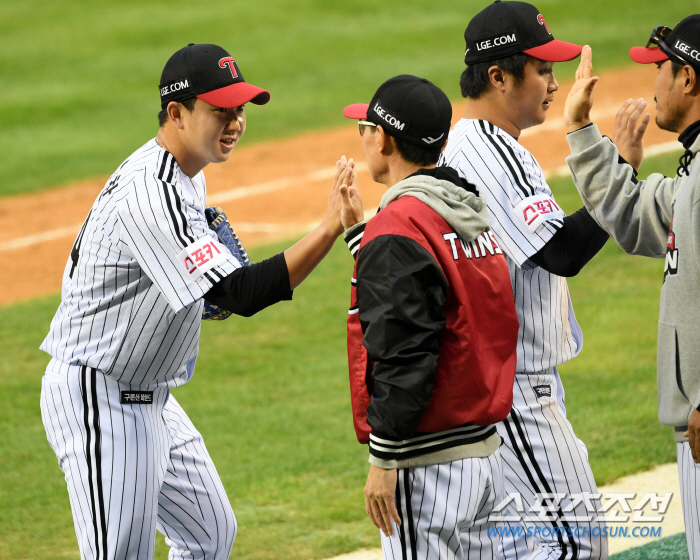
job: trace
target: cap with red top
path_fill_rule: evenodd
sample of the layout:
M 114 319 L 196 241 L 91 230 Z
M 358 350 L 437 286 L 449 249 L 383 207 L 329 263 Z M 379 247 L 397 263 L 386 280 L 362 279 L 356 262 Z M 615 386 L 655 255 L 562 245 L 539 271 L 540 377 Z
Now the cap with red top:
M 686 17 L 672 29 L 664 26 L 655 27 L 646 47 L 634 47 L 630 49 L 630 57 L 636 62 L 643 64 L 662 62 L 669 59 L 683 65 L 689 65 L 700 72 L 700 13 Z
M 343 111 L 344 116 L 353 119 L 365 119 L 377 125 L 381 125 L 385 132 L 412 145 L 432 150 L 440 150 L 445 142 L 451 125 L 452 107 L 447 95 L 439 88 L 426 79 L 410 75 L 399 75 L 388 80 L 379 87 L 369 104 L 355 104 L 347 106 Z
M 466 28 L 464 36 L 466 41 L 465 64 L 470 65 L 500 59 L 522 52 L 536 58 L 551 62 L 559 62 L 571 60 L 580 55 L 583 47 L 572 43 L 555 40 L 543 16 L 535 6 L 526 2 L 494 0 L 496 1 L 473 17 Z
M 253 85 L 246 83 L 234 58 L 224 48 L 211 44 L 191 44 L 173 54 L 164 66 L 160 81 L 161 108 L 165 108 L 172 101 L 182 101 L 192 97 L 196 97 L 217 107 L 228 108 L 237 107 L 249 102 L 261 105 L 267 103 L 270 98 L 269 92 Z

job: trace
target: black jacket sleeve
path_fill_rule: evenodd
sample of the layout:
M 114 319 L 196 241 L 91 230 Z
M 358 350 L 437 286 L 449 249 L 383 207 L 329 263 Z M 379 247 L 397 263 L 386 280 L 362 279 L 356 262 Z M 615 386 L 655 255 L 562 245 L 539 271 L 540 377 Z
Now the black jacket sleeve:
M 284 253 L 280 253 L 266 260 L 243 267 L 237 269 L 212 287 L 203 298 L 223 309 L 242 316 L 249 317 L 269 306 L 282 300 L 291 300 L 293 292 L 290 288 L 289 275 Z
M 374 435 L 391 440 L 402 440 L 413 436 L 430 400 L 439 353 L 439 340 L 446 321 L 443 308 L 447 293 L 447 281 L 438 263 L 429 252 L 412 239 L 396 235 L 384 235 L 372 240 L 359 252 L 357 270 L 357 297 L 360 323 L 364 334 L 363 343 L 374 366 L 372 375 L 373 389 L 367 415 L 368 422 Z
M 562 227 L 540 251 L 530 257 L 530 261 L 551 273 L 559 276 L 568 277 L 577 275 L 581 270 L 605 244 L 609 236 L 595 221 L 590 215 L 587 209 L 584 207 L 573 214 L 564 218 Z

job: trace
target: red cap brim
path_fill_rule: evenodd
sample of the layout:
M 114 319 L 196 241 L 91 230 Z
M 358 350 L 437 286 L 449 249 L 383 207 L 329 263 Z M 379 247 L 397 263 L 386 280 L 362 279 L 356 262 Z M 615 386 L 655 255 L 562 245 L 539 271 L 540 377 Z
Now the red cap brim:
M 575 44 L 557 40 L 553 40 L 540 46 L 522 51 L 531 56 L 544 61 L 553 62 L 562 62 L 572 60 L 580 55 L 583 47 Z
M 369 108 L 369 104 L 363 104 L 359 103 L 350 105 L 344 108 L 343 113 L 344 116 L 351 119 L 367 119 L 367 113 Z
M 228 108 L 239 107 L 246 103 L 251 102 L 258 105 L 266 104 L 270 98 L 269 92 L 246 82 L 238 82 L 222 88 L 198 95 L 196 97 L 208 103 L 217 107 Z
M 630 58 L 634 61 L 641 64 L 649 64 L 663 61 L 668 59 L 668 56 L 658 47 L 634 47 L 630 49 Z

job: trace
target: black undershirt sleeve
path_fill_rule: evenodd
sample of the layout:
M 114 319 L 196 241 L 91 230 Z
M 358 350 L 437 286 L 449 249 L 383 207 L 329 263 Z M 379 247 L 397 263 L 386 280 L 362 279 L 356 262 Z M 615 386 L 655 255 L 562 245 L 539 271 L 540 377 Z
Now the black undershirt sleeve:
M 268 259 L 237 269 L 212 287 L 204 296 L 207 301 L 235 314 L 249 317 L 269 306 L 283 300 L 291 300 L 293 292 L 290 288 L 289 275 L 284 253 L 280 253 Z
M 564 277 L 571 277 L 577 275 L 581 270 L 605 244 L 609 236 L 595 221 L 590 215 L 587 209 L 584 207 L 573 214 L 564 218 L 562 227 L 541 250 L 529 258 L 531 262 L 553 274 Z

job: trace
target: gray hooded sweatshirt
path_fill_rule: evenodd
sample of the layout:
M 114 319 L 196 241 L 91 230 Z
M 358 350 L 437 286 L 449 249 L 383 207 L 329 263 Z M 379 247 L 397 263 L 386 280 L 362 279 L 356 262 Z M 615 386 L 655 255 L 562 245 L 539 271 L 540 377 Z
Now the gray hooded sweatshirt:
M 700 157 L 694 157 L 688 168 L 689 173 L 670 178 L 654 173 L 643 181 L 636 182 L 631 165 L 618 163 L 618 149 L 608 138 L 602 137 L 596 126 L 589 126 L 567 135 L 572 154 L 567 159 L 576 186 L 588 210 L 601 227 L 606 230 L 626 253 L 666 259 L 663 288 L 661 294 L 658 334 L 657 369 L 659 420 L 663 424 L 675 427 L 676 441 L 688 441 L 683 436 L 691 414 L 700 404 L 700 247 Z M 695 155 L 700 150 L 700 135 L 688 149 Z
M 443 180 L 427 175 L 412 175 L 389 188 L 382 197 L 379 208 L 383 208 L 396 199 L 406 196 L 412 196 L 418 199 L 434 210 L 449 224 L 453 227 L 458 235 L 465 241 L 473 241 L 482 233 L 490 229 L 490 217 L 484 199 L 465 189 L 447 180 Z

